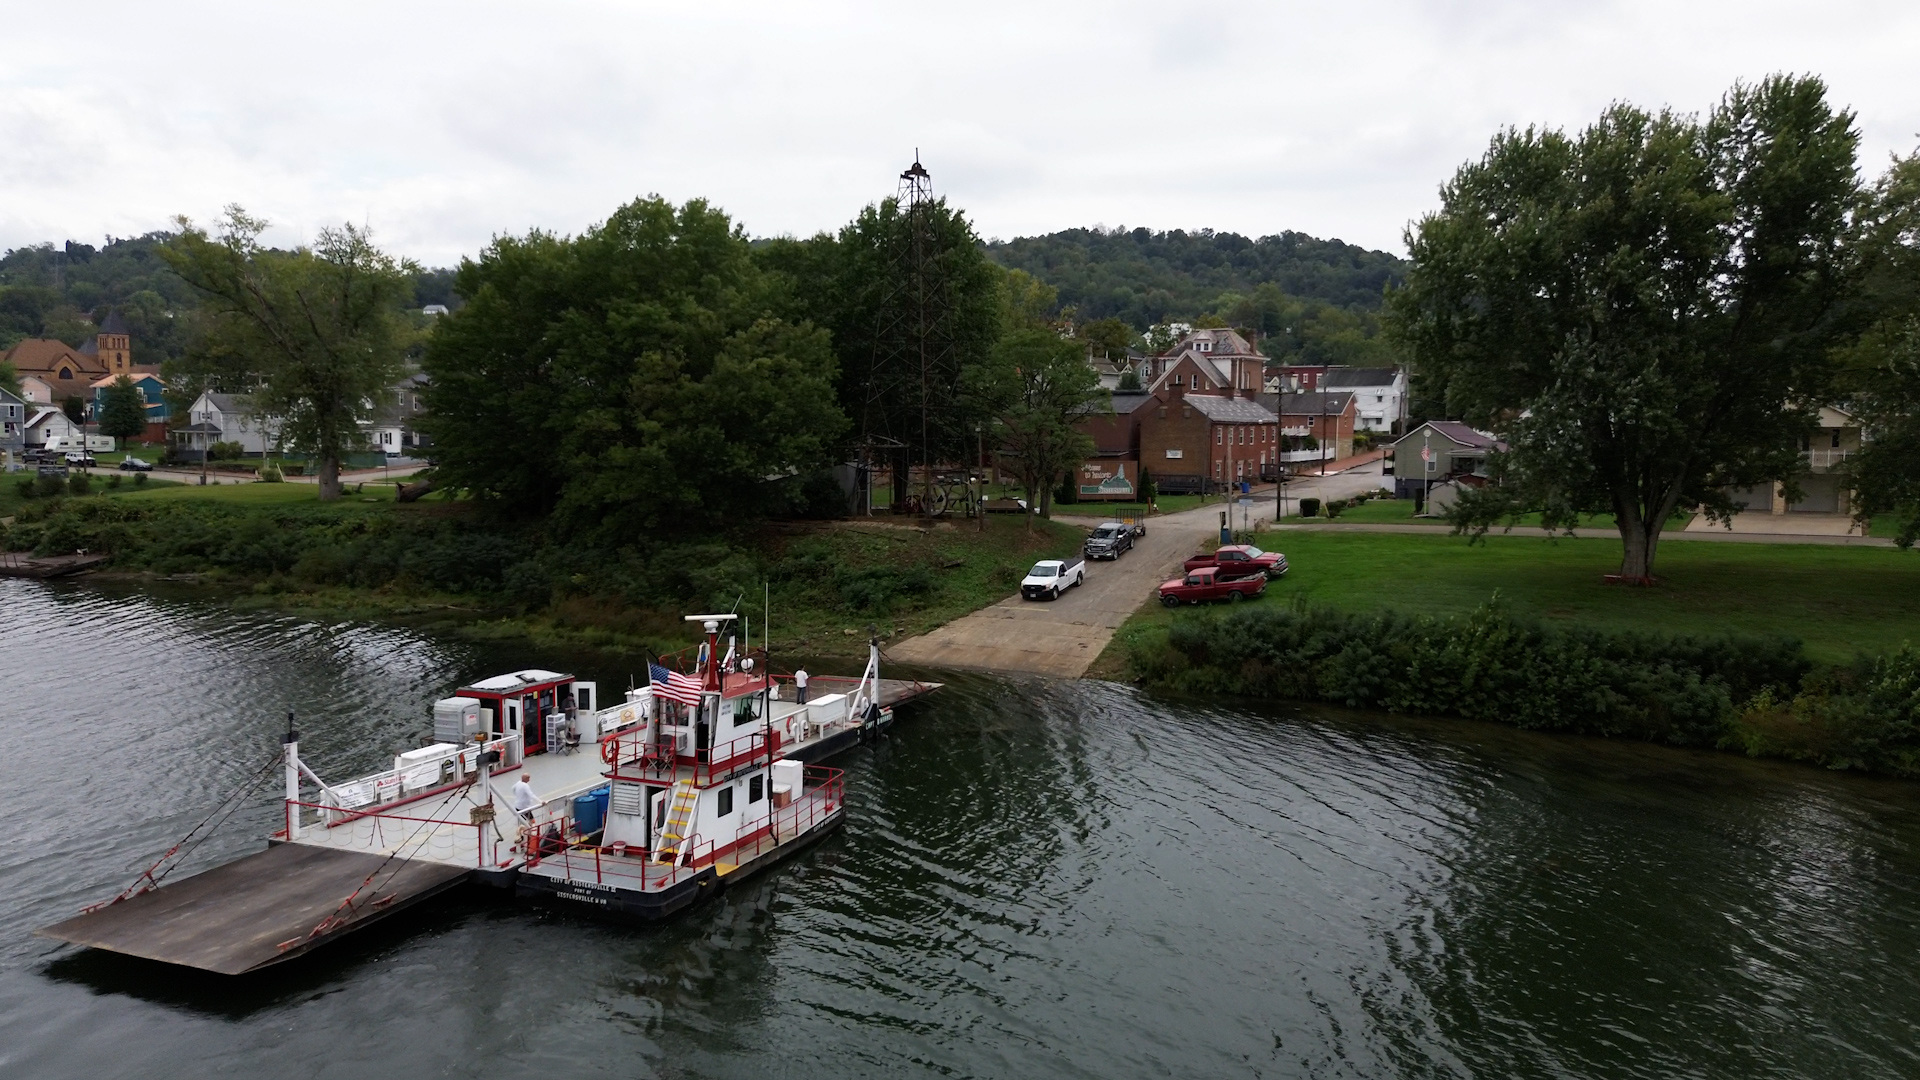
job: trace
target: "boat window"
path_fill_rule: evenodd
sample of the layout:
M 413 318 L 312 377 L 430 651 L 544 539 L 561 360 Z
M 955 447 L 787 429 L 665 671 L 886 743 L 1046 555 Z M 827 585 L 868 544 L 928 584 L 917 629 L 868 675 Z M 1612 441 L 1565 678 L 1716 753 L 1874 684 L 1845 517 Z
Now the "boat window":
M 730 815 L 733 809 L 733 801 L 734 789 L 730 786 L 719 790 L 717 794 L 717 807 L 716 816 L 724 817 Z
M 740 726 L 755 722 L 758 718 L 758 698 L 750 696 L 736 699 L 733 717 L 733 725 Z
M 758 774 L 749 779 L 749 791 L 748 800 L 750 804 L 761 801 L 764 796 L 764 778 Z

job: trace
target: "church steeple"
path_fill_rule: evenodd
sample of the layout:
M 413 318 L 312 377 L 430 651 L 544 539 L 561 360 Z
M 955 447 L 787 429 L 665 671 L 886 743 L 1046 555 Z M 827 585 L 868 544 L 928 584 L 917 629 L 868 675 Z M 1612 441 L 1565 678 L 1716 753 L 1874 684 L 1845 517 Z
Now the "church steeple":
M 127 373 L 133 367 L 130 352 L 130 331 L 116 309 L 110 309 L 96 336 L 97 356 L 109 374 L 115 375 Z

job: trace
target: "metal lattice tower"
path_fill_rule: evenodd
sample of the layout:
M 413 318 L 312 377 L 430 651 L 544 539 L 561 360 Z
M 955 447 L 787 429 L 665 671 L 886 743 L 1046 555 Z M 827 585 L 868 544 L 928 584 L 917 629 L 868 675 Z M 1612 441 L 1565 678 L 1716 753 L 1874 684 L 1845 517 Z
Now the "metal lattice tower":
M 881 254 L 881 271 L 885 279 L 876 310 L 872 357 L 861 420 L 864 459 L 871 463 L 882 454 L 893 464 L 895 507 L 909 491 L 912 466 L 922 467 L 921 500 L 923 510 L 931 510 L 934 468 L 945 450 L 959 374 L 953 339 L 951 289 L 933 221 L 939 209 L 929 174 L 916 154 L 913 164 L 901 173 L 893 206 L 899 228 L 887 237 L 887 247 Z

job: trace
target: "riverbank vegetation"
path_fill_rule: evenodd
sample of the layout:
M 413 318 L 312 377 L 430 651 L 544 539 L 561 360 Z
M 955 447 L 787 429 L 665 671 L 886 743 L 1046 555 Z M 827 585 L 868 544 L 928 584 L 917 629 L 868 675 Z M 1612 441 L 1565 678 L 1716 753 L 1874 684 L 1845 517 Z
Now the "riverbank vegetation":
M 1608 540 L 1493 536 L 1476 545 L 1447 535 L 1324 531 L 1273 533 L 1263 543 L 1284 550 L 1292 568 L 1260 604 L 1241 610 L 1145 610 L 1121 628 L 1095 670 L 1170 692 L 1247 694 L 1491 720 L 1527 726 L 1733 750 L 1920 777 L 1920 741 L 1912 704 L 1897 705 L 1913 674 L 1911 643 L 1920 643 L 1920 557 L 1886 547 L 1686 541 L 1665 548 L 1663 580 L 1653 589 L 1602 584 L 1593 552 Z
M 1083 534 L 1065 525 L 1039 521 L 1030 533 L 1018 516 L 991 516 L 983 532 L 966 523 L 927 527 L 891 521 L 767 522 L 694 539 L 607 551 L 567 545 L 537 523 L 503 525 L 467 501 L 395 502 L 393 486 L 365 484 L 336 501 L 322 503 L 313 484 L 255 484 L 177 487 L 104 498 L 52 498 L 24 503 L 0 535 L 7 549 L 109 553 L 115 572 L 196 582 L 238 593 L 246 603 L 367 616 L 427 617 L 479 636 L 513 635 L 655 653 L 692 641 L 680 615 L 690 610 L 741 610 L 759 624 L 764 587 L 770 591 L 775 649 L 822 656 L 862 649 L 869 624 L 889 638 L 920 632 L 1009 595 L 1033 560 L 1073 552 Z

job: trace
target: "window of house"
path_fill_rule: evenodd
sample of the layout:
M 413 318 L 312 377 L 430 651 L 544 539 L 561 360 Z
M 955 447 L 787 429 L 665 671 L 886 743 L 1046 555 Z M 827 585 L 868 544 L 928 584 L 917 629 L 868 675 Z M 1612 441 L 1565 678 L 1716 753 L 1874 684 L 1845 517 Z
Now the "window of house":
M 756 775 L 749 779 L 749 792 L 748 799 L 749 803 L 755 803 L 761 801 L 764 796 L 764 776 Z
M 1222 470 L 1222 462 L 1216 458 L 1213 463 L 1213 470 L 1216 479 L 1220 477 Z
M 1224 428 L 1216 428 L 1216 445 L 1222 445 L 1224 442 Z
M 1164 456 L 1168 459 L 1182 459 L 1184 453 L 1183 449 L 1167 449 Z
M 58 377 L 63 380 L 68 380 L 73 378 L 71 369 L 63 367 L 59 371 Z
M 1831 429 L 1831 448 L 1839 448 L 1841 443 L 1841 434 L 1839 429 Z
M 730 786 L 720 789 L 717 795 L 717 807 L 716 816 L 723 817 L 730 815 L 733 809 L 734 795 L 734 789 Z

